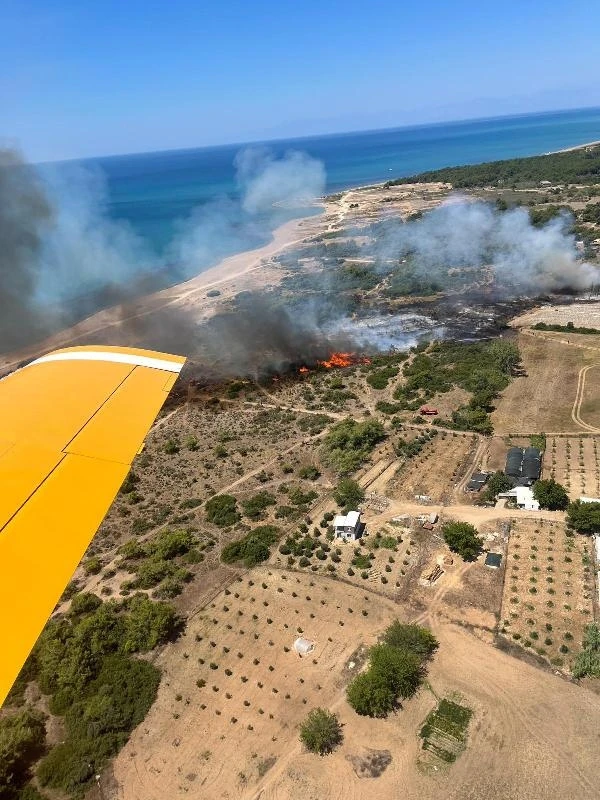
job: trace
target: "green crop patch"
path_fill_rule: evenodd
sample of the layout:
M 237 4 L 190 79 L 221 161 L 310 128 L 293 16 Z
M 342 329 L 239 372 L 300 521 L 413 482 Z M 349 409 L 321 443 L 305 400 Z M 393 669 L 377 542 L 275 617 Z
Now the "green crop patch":
M 428 716 L 420 731 L 420 736 L 423 741 L 422 747 L 446 763 L 453 763 L 465 748 L 467 737 L 467 731 L 472 714 L 472 710 L 451 700 L 442 699 L 437 706 Z

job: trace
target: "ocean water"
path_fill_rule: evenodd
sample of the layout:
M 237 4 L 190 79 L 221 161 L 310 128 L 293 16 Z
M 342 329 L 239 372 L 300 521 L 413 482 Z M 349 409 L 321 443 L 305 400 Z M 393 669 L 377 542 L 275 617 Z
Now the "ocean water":
M 600 108 L 425 125 L 367 132 L 339 134 L 268 142 L 263 145 L 279 157 L 291 150 L 300 150 L 323 162 L 326 172 L 326 191 L 331 192 L 359 185 L 379 182 L 445 166 L 479 163 L 485 161 L 539 154 L 600 139 Z M 172 151 L 134 154 L 93 159 L 88 161 L 104 173 L 108 188 L 108 212 L 113 219 L 124 220 L 158 253 L 163 253 L 184 220 L 207 204 L 224 201 L 236 204 L 240 190 L 236 182 L 235 157 L 244 148 L 262 146 L 255 143 Z M 246 236 L 234 237 L 230 247 L 224 242 L 218 256 L 260 244 L 265 235 L 264 228 L 257 227 Z M 271 227 L 282 222 L 282 214 L 271 217 Z

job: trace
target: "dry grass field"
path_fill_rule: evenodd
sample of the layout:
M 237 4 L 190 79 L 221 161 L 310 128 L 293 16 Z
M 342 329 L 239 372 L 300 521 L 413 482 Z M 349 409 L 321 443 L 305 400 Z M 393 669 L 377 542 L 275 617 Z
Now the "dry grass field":
M 568 672 L 572 655 L 579 651 L 585 626 L 593 620 L 593 575 L 590 539 L 579 535 L 567 535 L 564 523 L 541 520 L 517 519 L 513 523 L 509 544 L 502 608 L 502 632 L 523 647 L 534 651 L 552 664 Z
M 529 434 L 543 431 L 552 433 L 577 431 L 581 428 L 571 419 L 571 412 L 576 396 L 579 369 L 599 359 L 600 352 L 578 348 L 552 341 L 542 337 L 519 334 L 518 343 L 521 352 L 523 365 L 527 372 L 527 377 L 516 377 L 502 394 L 492 415 L 495 432 L 499 435 L 512 434 Z
M 435 435 L 425 444 L 421 452 L 403 464 L 388 485 L 387 493 L 392 499 L 414 501 L 416 495 L 430 496 L 433 503 L 443 503 L 449 500 L 454 489 L 471 463 L 480 439 L 475 435 L 431 430 Z
M 547 449 L 544 459 L 544 477 L 552 477 L 564 486 L 572 500 L 585 496 L 600 497 L 600 437 L 589 435 L 584 435 L 577 437 L 547 437 Z
M 585 382 L 583 388 L 579 410 L 579 417 L 585 424 L 590 425 L 600 430 L 600 404 L 598 401 L 600 394 L 600 365 L 595 365 L 586 370 L 585 375 Z M 600 346 L 596 355 L 596 360 L 600 360 Z

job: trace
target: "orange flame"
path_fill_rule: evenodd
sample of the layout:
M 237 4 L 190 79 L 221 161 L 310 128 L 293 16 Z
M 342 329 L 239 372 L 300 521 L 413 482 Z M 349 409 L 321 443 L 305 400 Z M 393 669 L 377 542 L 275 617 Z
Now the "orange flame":
M 309 368 L 304 366 L 302 367 L 300 367 L 298 371 L 299 371 L 300 374 L 306 374 L 310 372 Z
M 369 358 L 360 356 L 354 353 L 333 352 L 328 360 L 317 362 L 322 366 L 328 369 L 335 368 L 340 368 L 352 366 L 358 364 L 367 364 L 371 363 Z

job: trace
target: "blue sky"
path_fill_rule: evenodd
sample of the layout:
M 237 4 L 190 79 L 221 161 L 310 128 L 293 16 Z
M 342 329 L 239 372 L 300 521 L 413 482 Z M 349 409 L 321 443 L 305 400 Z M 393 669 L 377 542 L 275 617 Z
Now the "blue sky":
M 600 105 L 600 4 L 587 0 L 477 0 L 433 0 L 416 3 L 399 0 L 234 0 L 173 0 L 164 3 L 151 0 L 2 0 L 0 7 L 0 112 L 2 141 L 18 144 L 31 159 L 41 160 L 178 148 L 555 109 Z

